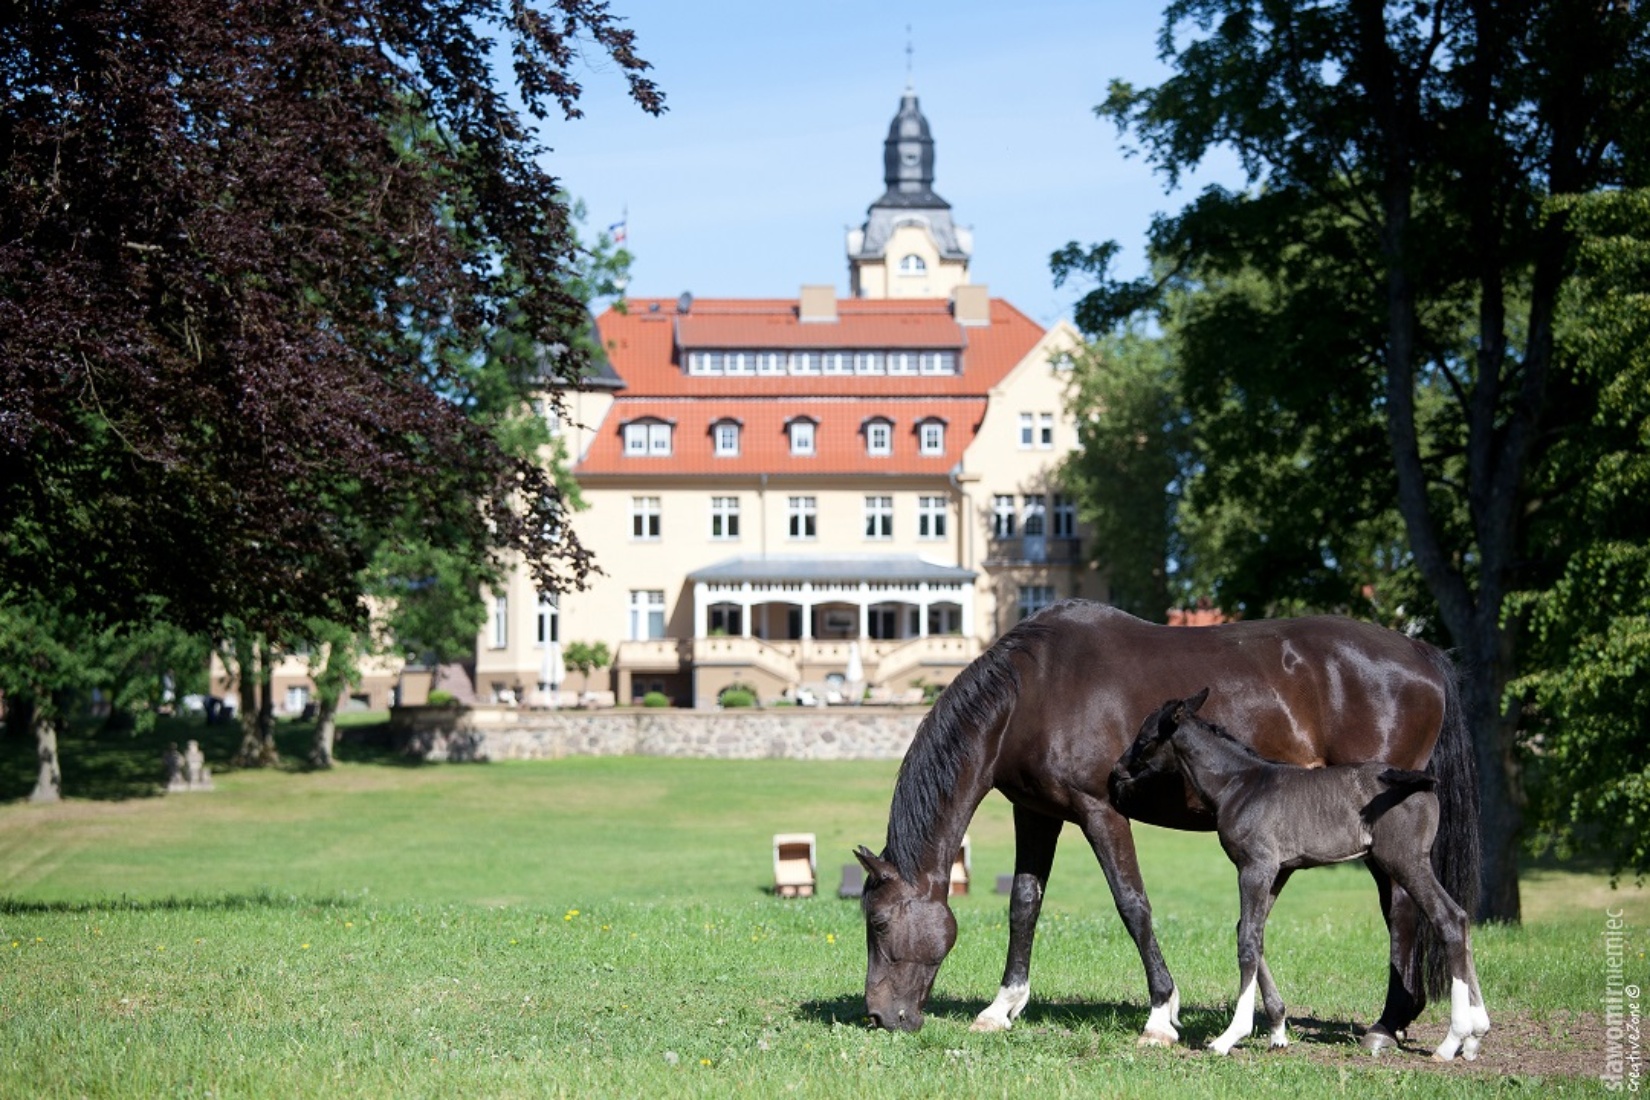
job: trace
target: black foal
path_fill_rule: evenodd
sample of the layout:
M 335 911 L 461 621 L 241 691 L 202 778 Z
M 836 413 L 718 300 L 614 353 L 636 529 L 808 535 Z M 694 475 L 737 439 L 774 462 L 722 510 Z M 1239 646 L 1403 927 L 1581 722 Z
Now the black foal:
M 1438 882 L 1429 860 L 1440 814 L 1432 776 L 1376 763 L 1309 768 L 1272 762 L 1195 715 L 1209 693 L 1207 689 L 1190 699 L 1170 701 L 1146 720 L 1135 745 L 1117 764 L 1113 780 L 1124 781 L 1168 764 L 1161 755 L 1172 754 L 1175 765 L 1216 816 L 1220 843 L 1238 869 L 1241 906 L 1237 934 L 1241 989 L 1231 1025 L 1208 1046 L 1223 1055 L 1252 1030 L 1257 980 L 1276 1047 L 1287 1046 L 1284 1007 L 1263 957 L 1264 927 L 1272 905 L 1294 870 L 1365 857 L 1412 896 L 1443 939 L 1452 980 L 1449 1033 L 1433 1054 L 1439 1060 L 1452 1059 L 1458 1050 L 1471 1061 L 1490 1025 L 1472 960 L 1467 915 Z

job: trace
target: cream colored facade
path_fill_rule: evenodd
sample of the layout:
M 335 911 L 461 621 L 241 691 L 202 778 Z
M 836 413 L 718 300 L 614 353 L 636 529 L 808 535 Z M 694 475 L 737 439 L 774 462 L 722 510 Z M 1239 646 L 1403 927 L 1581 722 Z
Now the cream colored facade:
M 1105 599 L 1106 590 L 1057 473 L 1077 444 L 1064 362 L 1081 338 L 1065 321 L 1044 331 L 970 279 L 971 233 L 954 225 L 948 204 L 933 193 L 933 143 L 913 92 L 907 90 L 885 143 L 885 191 L 847 238 L 850 298 L 837 302 L 829 286 L 809 286 L 790 302 L 719 300 L 706 310 L 691 302 L 639 301 L 598 323 L 614 376 L 610 384 L 565 392 L 560 437 L 586 506 L 571 522 L 601 571 L 585 590 L 543 598 L 522 570 L 500 592 L 487 593 L 488 622 L 477 642 L 474 680 L 478 700 L 570 701 L 592 691 L 626 704 L 655 689 L 683 706 L 710 706 L 729 683 L 749 684 L 764 701 L 791 695 L 893 701 L 920 697 L 923 686 L 947 683 L 1004 630 L 1039 606 L 1070 596 Z M 759 445 L 722 465 L 693 458 L 704 439 L 724 429 L 761 438 L 781 402 L 787 426 L 800 417 L 835 432 L 835 451 L 816 473 L 781 454 L 764 466 Z M 884 407 L 895 436 L 920 429 L 925 410 L 945 409 L 946 465 L 917 459 L 876 464 L 844 449 L 844 434 L 858 447 Z M 954 358 L 954 368 L 895 379 L 890 341 L 922 325 Z M 878 377 L 854 379 L 797 374 L 797 359 L 815 347 L 868 354 Z M 605 642 L 614 663 L 586 678 L 571 669 L 557 680 L 551 653 L 571 642 Z M 747 382 L 695 375 L 702 356 L 744 355 L 770 357 Z M 657 460 L 618 451 L 617 439 L 644 423 L 661 432 L 670 456 Z M 798 500 L 811 502 L 811 524 L 798 518 Z M 705 325 L 733 336 L 695 336 Z
M 1060 496 L 1057 470 L 1076 445 L 1076 428 L 1066 410 L 1068 375 L 1061 363 L 1080 337 L 1064 322 L 1049 330 L 992 390 L 978 434 L 941 488 L 932 477 L 822 478 L 605 478 L 580 485 L 587 509 L 574 517 L 574 527 L 602 570 L 589 589 L 542 601 L 525 572 L 514 575 L 506 591 L 488 594 L 489 620 L 477 646 L 475 681 L 479 700 L 529 699 L 543 684 L 547 640 L 605 642 L 616 661 L 589 680 L 571 671 L 558 686 L 566 697 L 595 689 L 626 703 L 648 690 L 661 690 L 681 705 L 708 705 L 729 682 L 747 683 L 769 700 L 804 686 L 823 699 L 849 674 L 850 643 L 858 650 L 869 699 L 899 699 L 925 684 L 944 684 L 1024 612 L 1065 596 L 1105 597 L 1104 581 L 1088 564 L 1083 538 Z M 749 581 L 711 591 L 689 575 L 730 559 L 799 554 L 864 561 L 861 580 L 776 589 Z M 613 409 L 610 393 L 572 393 L 564 440 L 576 462 Z M 887 585 L 877 564 L 909 556 L 975 574 L 956 587 Z M 635 638 L 636 593 L 663 593 L 664 638 Z M 816 537 L 802 541 L 790 536 L 788 502 L 795 495 L 817 499 Z M 712 536 L 712 501 L 716 498 L 738 500 L 741 522 L 738 539 Z M 893 518 L 891 538 L 866 538 L 867 496 L 888 497 Z M 945 535 L 923 538 L 915 521 L 922 498 L 944 497 Z M 659 537 L 635 537 L 633 501 L 656 498 Z M 809 618 L 808 638 L 784 638 L 783 619 L 805 599 L 818 614 Z M 739 609 L 735 629 L 716 624 L 709 613 L 713 604 Z M 1022 533 L 1040 508 L 1042 536 Z M 881 615 L 883 627 L 875 638 L 866 620 Z M 1011 515 L 1014 534 L 998 526 Z

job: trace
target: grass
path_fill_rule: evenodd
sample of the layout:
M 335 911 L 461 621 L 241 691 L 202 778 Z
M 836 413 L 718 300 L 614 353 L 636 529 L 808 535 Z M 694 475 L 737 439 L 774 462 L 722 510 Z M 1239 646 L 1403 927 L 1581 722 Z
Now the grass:
M 612 757 L 488 765 L 400 766 L 357 756 L 330 773 L 219 771 L 214 793 L 0 806 L 0 1096 L 429 1097 L 478 1096 L 1279 1096 L 1386 1093 L 1438 1096 L 1601 1092 L 1600 955 L 1606 908 L 1626 911 L 1633 979 L 1642 981 L 1650 899 L 1573 868 L 1533 869 L 1525 880 L 1526 924 L 1477 929 L 1474 944 L 1495 1029 L 1477 1066 L 1433 1069 L 1419 1046 L 1372 1062 L 1351 1045 L 1350 1024 L 1366 1022 L 1383 995 L 1385 943 L 1368 875 L 1352 866 L 1296 875 L 1269 925 L 1268 954 L 1291 1012 L 1296 1046 L 1271 1055 L 1254 1039 L 1231 1058 L 1134 1046 L 1145 1011 L 1144 977 L 1093 858 L 1069 828 L 1039 930 L 1032 1004 L 1013 1033 L 975 1036 L 967 1026 L 997 987 L 1006 939 L 1006 902 L 990 886 L 1013 862 L 1007 803 L 993 795 L 972 825 L 975 892 L 956 901 L 960 942 L 940 974 L 928 1026 L 915 1036 L 868 1032 L 860 1024 L 865 949 L 858 907 L 833 896 L 853 844 L 880 844 L 896 763 L 729 762 Z M 1164 951 L 1184 991 L 1183 1034 L 1200 1042 L 1221 1031 L 1235 993 L 1235 877 L 1212 838 L 1141 829 L 1139 846 Z M 822 897 L 788 902 L 771 897 L 770 834 L 794 828 L 818 834 Z M 1443 1027 L 1434 1008 L 1418 1027 L 1418 1043 L 1435 1041 Z M 0 778 L 15 764 L 16 745 L 0 746 Z M 146 782 L 133 765 L 124 787 Z

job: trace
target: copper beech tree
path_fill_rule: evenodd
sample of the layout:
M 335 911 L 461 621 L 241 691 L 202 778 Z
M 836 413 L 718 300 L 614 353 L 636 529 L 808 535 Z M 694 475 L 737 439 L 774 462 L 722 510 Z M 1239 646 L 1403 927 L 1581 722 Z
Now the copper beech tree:
M 542 164 L 533 118 L 578 115 L 576 71 L 597 62 L 621 73 L 643 110 L 664 110 L 629 28 L 592 0 L 139 0 L 109 5 L 36 1 L 14 6 L 0 28 L 0 607 L 23 601 L 120 623 L 161 609 L 169 621 L 215 633 L 227 619 L 270 634 L 299 630 L 305 617 L 360 621 L 362 573 L 386 541 L 454 548 L 481 564 L 518 554 L 546 591 L 579 585 L 591 563 L 566 526 L 564 495 L 528 450 L 506 444 L 509 409 L 544 372 L 574 379 L 584 367 L 588 312 L 572 281 L 579 258 L 566 200 Z

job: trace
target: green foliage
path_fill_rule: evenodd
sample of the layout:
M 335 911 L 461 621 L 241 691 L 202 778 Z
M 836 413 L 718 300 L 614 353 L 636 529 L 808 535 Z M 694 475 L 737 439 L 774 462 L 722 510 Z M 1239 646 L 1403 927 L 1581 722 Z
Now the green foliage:
M 1177 497 L 1188 471 L 1188 424 L 1179 395 L 1174 366 L 1164 341 L 1131 331 L 1100 339 L 1075 357 L 1070 408 L 1077 422 L 1079 449 L 1068 460 L 1061 476 L 1076 494 L 1082 518 L 1094 531 L 1094 560 L 1107 574 L 1112 604 L 1151 621 L 1164 622 L 1170 608 L 1186 598 L 1170 572 L 1185 557 L 1174 521 Z
M 443 689 L 435 689 L 429 692 L 427 699 L 427 705 L 440 707 L 456 705 L 457 700 L 453 692 Z
M 1521 592 L 1508 613 L 1526 623 L 1530 670 L 1509 691 L 1526 702 L 1533 779 L 1531 812 L 1536 845 L 1607 854 L 1614 871 L 1650 875 L 1650 742 L 1644 735 L 1645 714 L 1650 714 L 1650 295 L 1650 189 L 1601 195 L 1565 205 L 1582 238 L 1576 281 L 1568 291 L 1560 340 L 1563 367 L 1579 388 L 1594 397 L 1590 416 L 1563 440 L 1540 471 L 1540 487 L 1553 502 L 1535 523 L 1536 536 L 1563 557 L 1553 584 Z
M 756 707 L 757 697 L 751 689 L 737 685 L 731 685 L 720 693 L 718 697 L 718 702 L 723 708 L 732 709 Z
M 565 646 L 563 656 L 566 667 L 580 672 L 587 680 L 594 671 L 608 666 L 612 659 L 608 646 L 602 641 L 592 642 L 572 641 Z
M 660 691 L 649 691 L 643 696 L 642 705 L 649 708 L 669 708 L 672 704 L 671 698 Z

